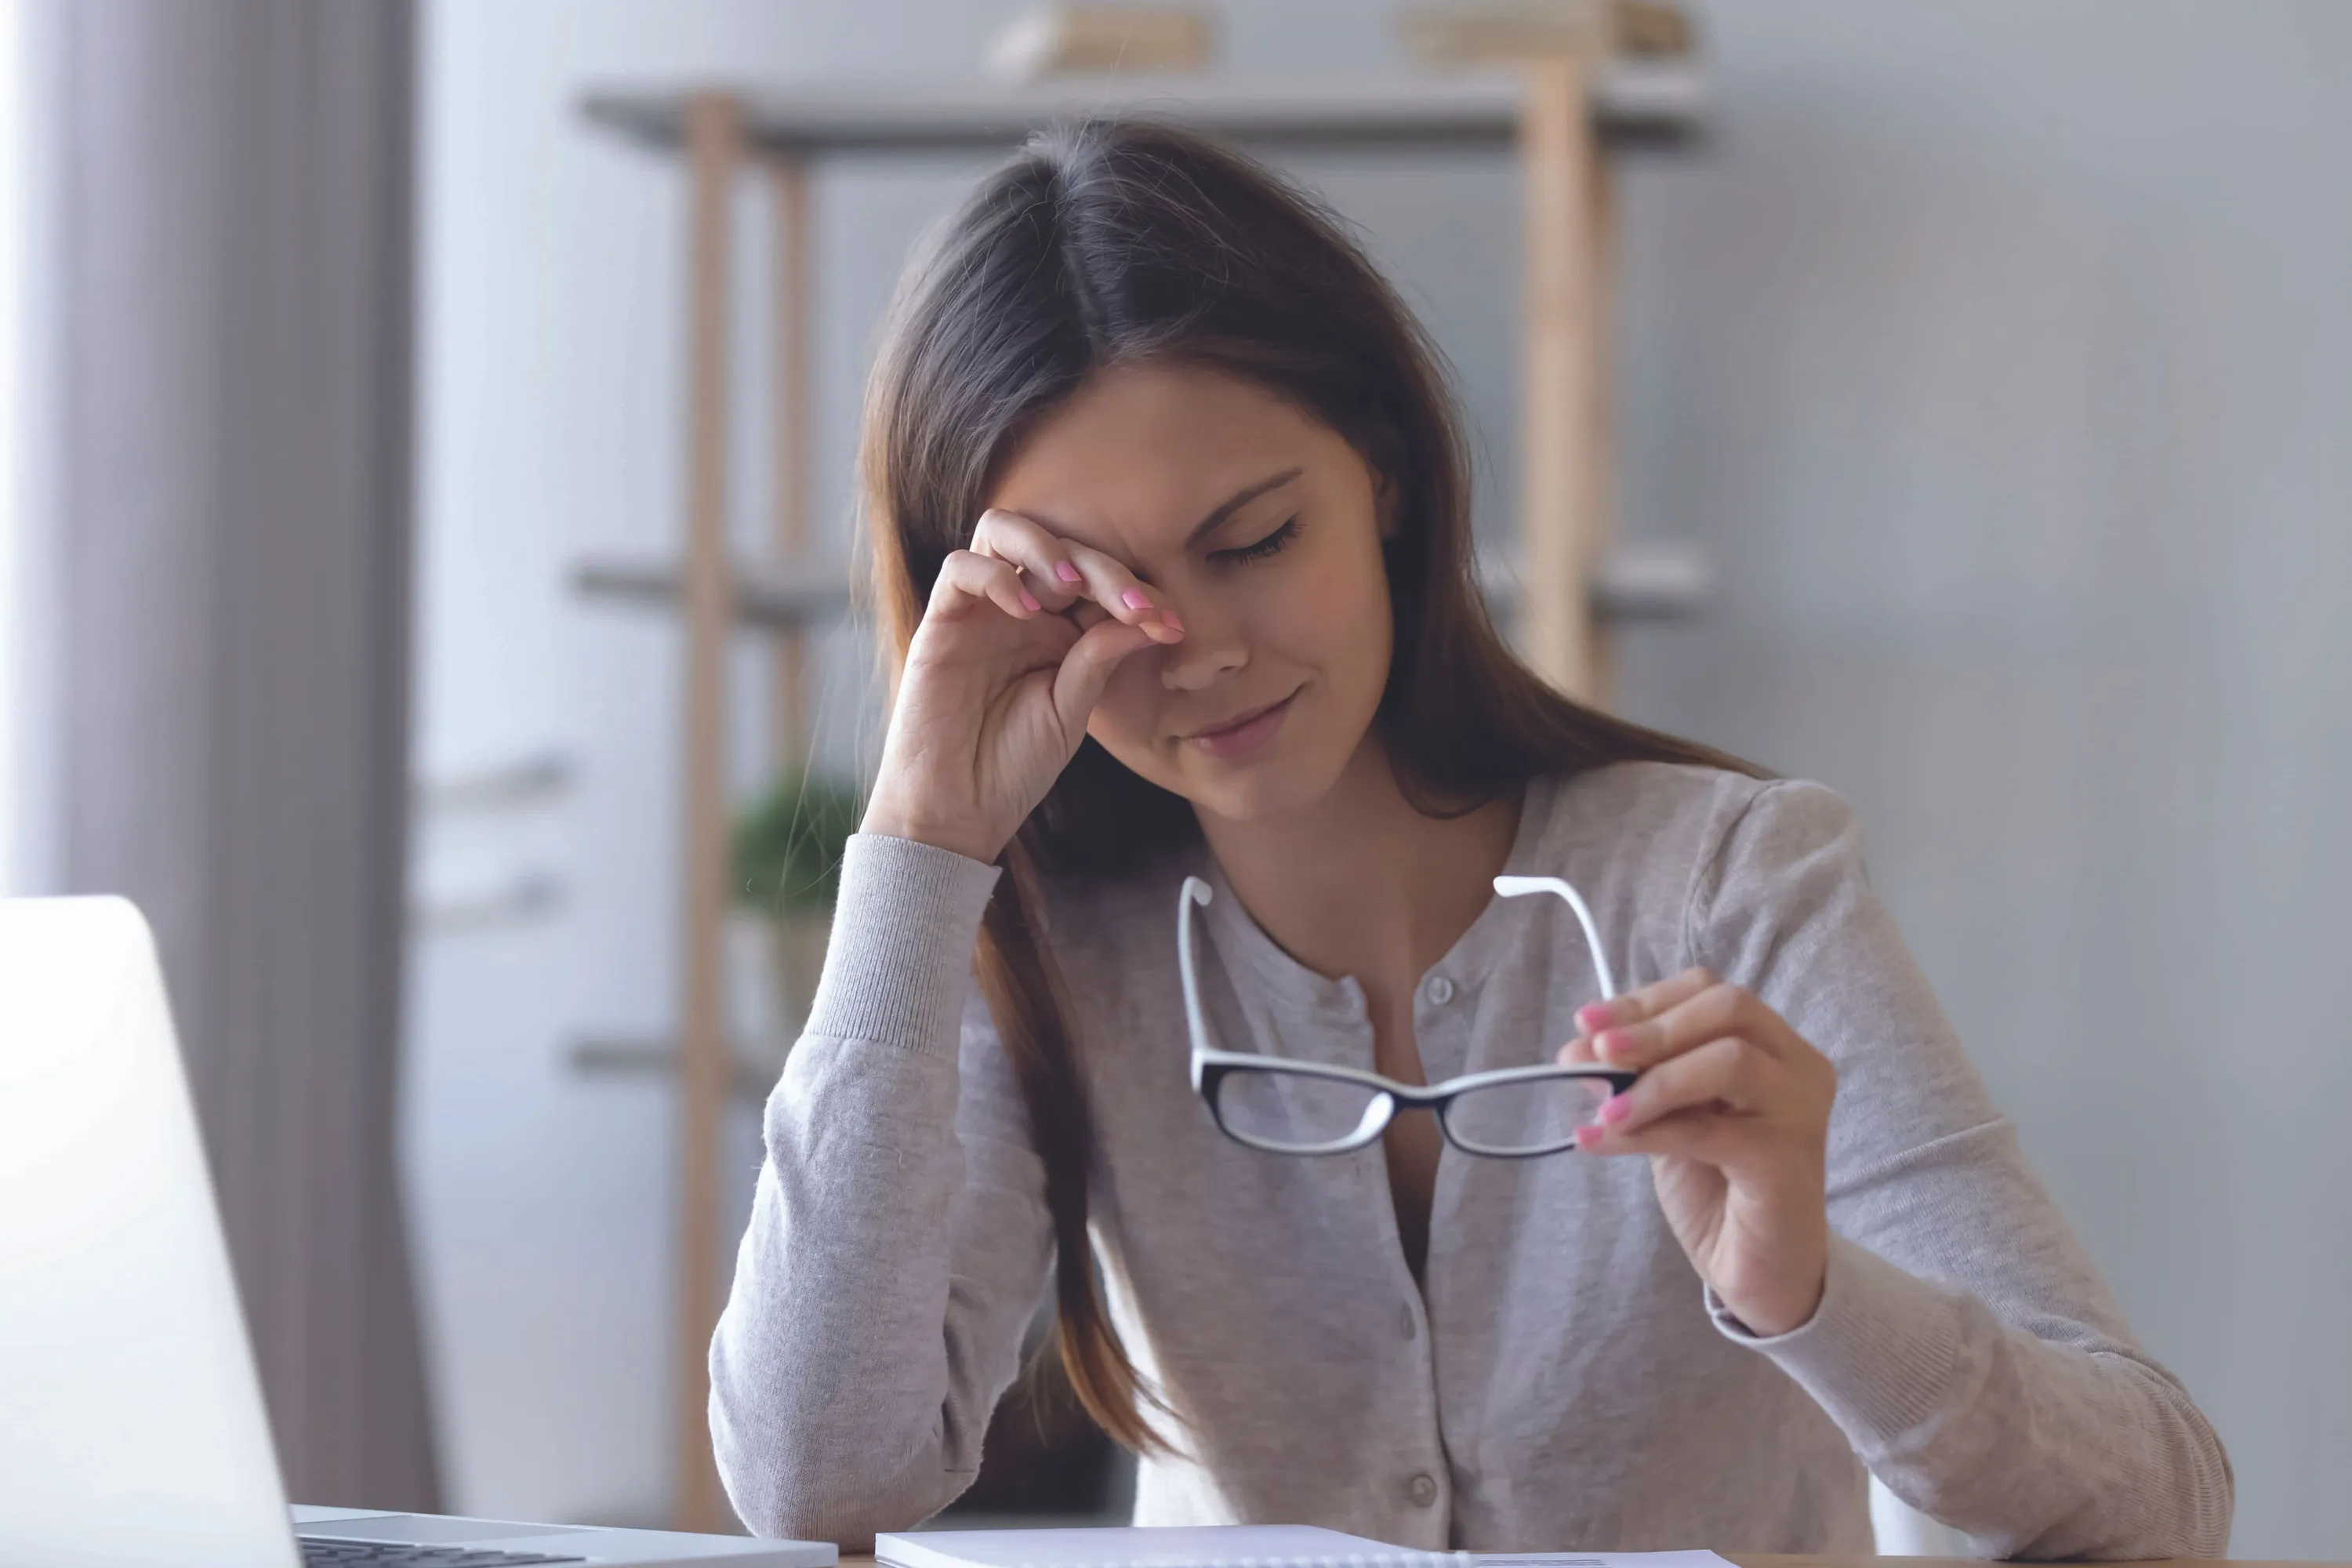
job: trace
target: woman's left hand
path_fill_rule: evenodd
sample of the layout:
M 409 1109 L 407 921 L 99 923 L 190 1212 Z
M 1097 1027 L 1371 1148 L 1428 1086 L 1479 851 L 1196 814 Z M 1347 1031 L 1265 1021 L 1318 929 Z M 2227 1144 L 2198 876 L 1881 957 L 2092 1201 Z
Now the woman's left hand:
M 1829 1235 L 1824 1195 L 1826 1131 L 1837 1079 L 1831 1062 L 1752 993 L 1695 969 L 1576 1013 L 1580 1035 L 1559 1052 L 1559 1061 L 1629 1068 L 1642 1074 L 1633 1087 L 1602 1105 L 1597 1124 L 1579 1131 L 1579 1149 L 1594 1154 L 1649 1154 L 1659 1200 L 1669 1223 L 1699 1275 L 1748 1329 L 1763 1337 L 1789 1331 L 1810 1321 L 1822 1295 Z

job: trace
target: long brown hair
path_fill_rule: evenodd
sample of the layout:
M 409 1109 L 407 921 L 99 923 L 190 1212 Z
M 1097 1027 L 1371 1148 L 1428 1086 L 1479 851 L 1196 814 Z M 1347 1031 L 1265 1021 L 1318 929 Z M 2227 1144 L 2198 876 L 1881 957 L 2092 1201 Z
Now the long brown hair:
M 1397 526 L 1384 551 L 1394 618 L 1393 660 L 1376 721 L 1407 799 L 1432 816 L 1464 813 L 1542 774 L 1566 774 L 1624 760 L 1661 760 L 1751 770 L 1733 758 L 1591 711 L 1559 695 L 1514 658 L 1494 629 L 1472 574 L 1467 466 L 1454 405 L 1433 342 L 1334 215 L 1253 161 L 1180 129 L 1135 121 L 1087 121 L 1043 137 L 984 180 L 930 238 L 902 280 L 867 394 L 861 463 L 879 611 L 899 668 L 944 558 L 968 543 L 994 475 L 1036 422 L 1104 367 L 1153 361 L 1213 367 L 1283 395 L 1347 439 L 1391 492 Z M 1034 921 L 1043 885 L 1059 878 L 1123 876 L 1200 836 L 1190 805 L 1128 771 L 1089 739 L 1007 849 L 976 956 L 983 994 L 1033 1119 L 1055 1237 L 1058 1349 L 1073 1389 L 1096 1421 L 1130 1448 L 1164 1447 L 1141 1408 L 1148 1394 L 1108 1321 L 1086 1225 L 1094 1142 L 1084 1079 L 1052 960 Z

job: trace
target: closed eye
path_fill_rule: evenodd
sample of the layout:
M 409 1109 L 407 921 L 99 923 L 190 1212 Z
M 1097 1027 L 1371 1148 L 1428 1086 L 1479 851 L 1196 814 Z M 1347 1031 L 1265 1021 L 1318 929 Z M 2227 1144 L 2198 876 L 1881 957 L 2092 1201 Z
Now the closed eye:
M 1246 545 L 1212 552 L 1209 558 L 1213 562 L 1240 563 L 1260 560 L 1275 555 L 1293 542 L 1298 531 L 1298 518 L 1294 516 L 1256 541 Z

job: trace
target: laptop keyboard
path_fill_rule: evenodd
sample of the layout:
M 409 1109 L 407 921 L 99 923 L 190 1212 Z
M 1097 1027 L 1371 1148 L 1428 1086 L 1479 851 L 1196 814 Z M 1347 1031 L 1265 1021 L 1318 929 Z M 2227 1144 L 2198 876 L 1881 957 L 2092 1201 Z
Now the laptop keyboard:
M 306 1568 L 521 1568 L 525 1565 L 584 1563 L 588 1560 L 580 1556 L 504 1552 L 456 1546 L 431 1546 L 411 1543 L 350 1541 L 299 1536 Z

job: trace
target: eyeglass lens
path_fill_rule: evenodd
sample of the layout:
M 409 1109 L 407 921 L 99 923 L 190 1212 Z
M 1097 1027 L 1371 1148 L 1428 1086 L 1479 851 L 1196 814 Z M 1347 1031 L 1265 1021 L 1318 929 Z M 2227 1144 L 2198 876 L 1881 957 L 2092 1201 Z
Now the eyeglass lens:
M 1373 1135 L 1386 1124 L 1390 1109 L 1385 1093 L 1370 1086 L 1274 1069 L 1229 1071 L 1218 1084 L 1216 1110 L 1227 1132 L 1265 1148 L 1309 1151 Z M 1573 1146 L 1576 1127 L 1592 1122 L 1611 1090 L 1605 1080 L 1562 1078 L 1509 1082 L 1458 1094 L 1444 1110 L 1447 1130 L 1455 1142 L 1475 1152 L 1500 1154 L 1546 1153 Z
M 1217 1113 L 1226 1131 L 1234 1136 L 1271 1148 L 1315 1149 L 1343 1140 L 1368 1136 L 1384 1127 L 1391 1109 L 1387 1094 L 1369 1086 L 1276 1070 L 1242 1070 L 1227 1073 L 1218 1087 Z
M 1457 1143 L 1477 1152 L 1506 1154 L 1548 1152 L 1573 1146 L 1576 1128 L 1595 1122 L 1600 1106 L 1612 1092 L 1603 1079 L 1559 1078 L 1508 1083 L 1467 1090 L 1454 1097 L 1444 1109 L 1447 1131 Z

